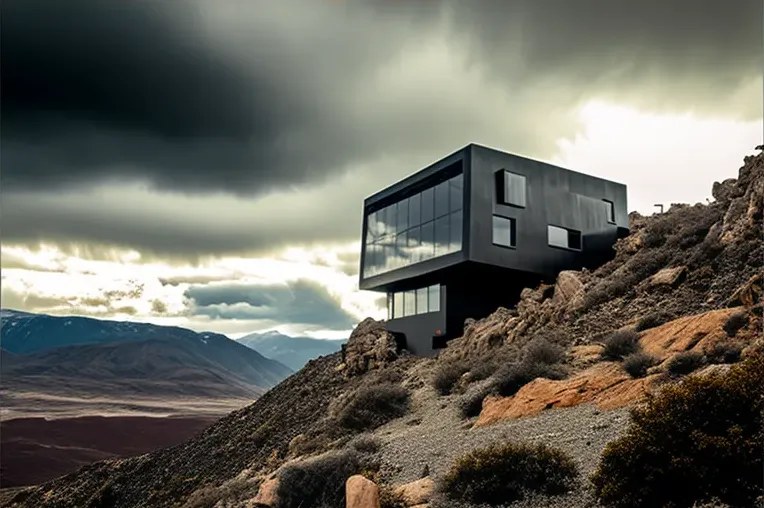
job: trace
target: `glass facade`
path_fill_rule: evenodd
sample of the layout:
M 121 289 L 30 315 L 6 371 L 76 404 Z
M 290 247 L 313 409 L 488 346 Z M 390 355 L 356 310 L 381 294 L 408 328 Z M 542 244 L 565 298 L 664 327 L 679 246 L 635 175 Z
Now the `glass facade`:
M 515 220 L 516 219 L 493 215 L 492 234 L 492 240 L 495 245 L 507 247 L 515 247 L 515 240 L 516 236 L 515 227 Z
M 387 298 L 388 306 L 387 311 L 388 315 L 388 319 L 395 319 L 432 312 L 438 312 L 440 309 L 440 291 L 441 285 L 434 285 L 418 289 L 393 293 L 389 293 Z
M 367 215 L 366 219 L 367 235 L 364 241 L 365 252 L 363 273 L 364 277 L 370 277 L 416 263 L 461 250 L 462 244 L 463 202 L 464 198 L 463 175 L 459 174 L 450 179 Z

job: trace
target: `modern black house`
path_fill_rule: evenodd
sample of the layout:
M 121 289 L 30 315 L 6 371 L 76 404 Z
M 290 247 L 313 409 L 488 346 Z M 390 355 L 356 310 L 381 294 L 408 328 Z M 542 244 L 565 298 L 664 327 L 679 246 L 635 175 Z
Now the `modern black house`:
M 628 233 L 627 198 L 625 185 L 477 145 L 472 144 L 365 199 L 359 289 L 387 292 L 388 329 L 395 334 L 402 346 L 417 355 L 432 356 L 450 340 L 462 335 L 466 318 L 484 318 L 501 306 L 511 308 L 516 304 L 523 288 L 554 280 L 560 271 L 598 266 L 613 256 L 613 244 Z

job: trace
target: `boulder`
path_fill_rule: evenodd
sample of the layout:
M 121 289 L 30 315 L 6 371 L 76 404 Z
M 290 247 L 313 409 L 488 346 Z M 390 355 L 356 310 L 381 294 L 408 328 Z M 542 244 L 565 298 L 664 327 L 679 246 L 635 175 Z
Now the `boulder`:
M 402 497 L 408 506 L 420 505 L 428 502 L 430 499 L 434 490 L 435 484 L 431 478 L 427 477 L 400 486 L 395 489 L 396 494 Z
M 729 178 L 720 183 L 721 182 L 714 182 L 712 188 L 712 195 L 715 200 L 719 202 L 726 202 L 733 198 L 736 191 L 736 187 L 737 179 L 733 178 Z
M 554 289 L 553 301 L 557 306 L 576 307 L 583 301 L 584 285 L 581 280 L 578 272 L 568 270 L 559 273 Z
M 380 322 L 367 318 L 354 329 L 347 343 L 342 346 L 341 357 L 343 366 L 341 370 L 346 377 L 354 377 L 384 366 L 396 360 L 398 356 L 398 346 L 394 337 Z
M 727 303 L 728 308 L 742 305 L 748 308 L 755 306 L 761 301 L 763 281 L 762 280 L 762 274 L 760 273 L 753 276 L 744 284 L 735 291 L 729 299 Z
M 252 504 L 255 506 L 276 506 L 278 501 L 277 492 L 279 484 L 278 478 L 272 478 L 263 482 L 260 487 L 257 494 L 253 500 L 252 498 Z
M 380 508 L 380 499 L 379 488 L 375 483 L 360 475 L 353 475 L 346 482 L 346 508 Z
M 680 267 L 664 268 L 653 275 L 649 280 L 649 284 L 651 287 L 666 286 L 674 287 L 680 284 L 686 278 L 687 272 L 687 266 L 682 266 Z

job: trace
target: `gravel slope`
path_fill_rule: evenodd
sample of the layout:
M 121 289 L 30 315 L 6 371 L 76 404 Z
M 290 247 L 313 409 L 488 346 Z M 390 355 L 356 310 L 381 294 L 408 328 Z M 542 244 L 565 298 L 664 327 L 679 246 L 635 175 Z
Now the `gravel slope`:
M 557 447 L 568 453 L 575 460 L 582 474 L 582 485 L 576 490 L 562 497 L 529 499 L 510 505 L 514 508 L 559 507 L 597 507 L 586 492 L 586 478 L 596 467 L 601 453 L 607 443 L 620 435 L 625 429 L 629 420 L 628 409 L 600 411 L 590 405 L 548 410 L 540 414 L 480 428 L 472 428 L 473 420 L 464 420 L 459 415 L 454 395 L 446 397 L 438 396 L 432 388 L 424 387 L 414 393 L 411 414 L 380 428 L 376 434 L 384 442 L 380 451 L 383 475 L 392 483 L 406 483 L 420 478 L 426 466 L 430 475 L 437 479 L 447 471 L 452 461 L 461 454 L 499 441 L 514 440 L 529 442 L 540 442 Z

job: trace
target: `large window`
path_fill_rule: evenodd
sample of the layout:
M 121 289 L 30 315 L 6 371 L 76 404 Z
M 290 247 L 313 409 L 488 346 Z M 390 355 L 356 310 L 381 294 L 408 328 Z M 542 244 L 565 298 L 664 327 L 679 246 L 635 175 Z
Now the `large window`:
M 394 319 L 432 312 L 438 312 L 440 309 L 440 284 L 434 285 L 418 289 L 393 293 L 388 293 L 387 303 L 388 307 L 387 312 L 390 319 Z
M 493 215 L 493 230 L 492 234 L 493 244 L 505 247 L 516 247 L 516 235 L 515 220 L 516 219 Z
M 504 170 L 498 171 L 497 186 L 498 202 L 502 204 L 523 208 L 526 206 L 526 177 L 522 175 L 517 174 Z
M 581 250 L 582 246 L 581 233 L 582 232 L 551 225 L 548 225 L 548 244 L 551 246 L 574 250 Z
M 430 187 L 370 214 L 366 218 L 367 234 L 364 240 L 364 277 L 369 277 L 436 257 L 462 250 L 463 198 L 463 174 L 459 175 Z

